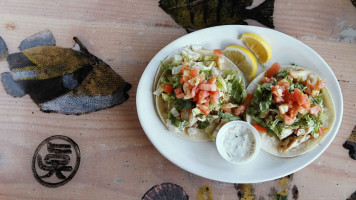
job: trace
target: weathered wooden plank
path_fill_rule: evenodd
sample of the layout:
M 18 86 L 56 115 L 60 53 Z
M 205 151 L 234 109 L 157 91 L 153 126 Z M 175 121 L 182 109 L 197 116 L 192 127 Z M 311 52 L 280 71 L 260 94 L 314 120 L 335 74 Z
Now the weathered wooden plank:
M 128 24 L 144 24 L 150 26 L 157 26 L 168 27 L 174 29 L 179 29 L 179 26 L 166 14 L 158 6 L 158 1 L 123 1 L 108 1 L 110 0 L 100 1 L 91 0 L 84 3 L 80 1 L 64 1 L 58 2 L 41 0 L 34 3 L 29 1 L 13 1 L 7 0 L 0 3 L 0 13 L 14 15 L 20 15 L 44 17 L 48 19 L 66 19 L 87 22 L 99 21 L 125 23 Z M 276 29 L 293 36 L 300 38 L 312 38 L 317 37 L 322 39 L 356 43 L 356 28 L 354 22 L 356 18 L 356 14 L 355 9 L 351 2 L 346 0 L 342 1 L 326 0 L 309 1 L 304 0 L 302 1 L 276 1 L 274 18 Z M 16 23 L 10 20 L 5 26 L 9 29 L 16 29 Z M 250 20 L 248 20 L 252 24 L 259 24 Z M 262 1 L 256 1 L 255 5 Z

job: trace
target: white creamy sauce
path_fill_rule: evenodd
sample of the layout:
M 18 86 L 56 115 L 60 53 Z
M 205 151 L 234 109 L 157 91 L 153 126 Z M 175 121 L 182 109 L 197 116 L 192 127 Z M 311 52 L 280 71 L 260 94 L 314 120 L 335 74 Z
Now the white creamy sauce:
M 252 156 L 255 153 L 256 149 L 256 139 L 252 131 L 248 127 L 239 125 L 240 126 L 232 126 L 225 130 L 227 132 L 222 142 L 223 142 L 223 150 L 224 150 L 226 154 L 228 159 L 232 161 L 242 161 L 246 160 Z

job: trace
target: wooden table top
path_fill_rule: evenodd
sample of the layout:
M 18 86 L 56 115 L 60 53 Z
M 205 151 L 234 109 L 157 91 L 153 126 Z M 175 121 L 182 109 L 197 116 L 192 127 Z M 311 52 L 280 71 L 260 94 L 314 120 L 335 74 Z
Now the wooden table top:
M 356 160 L 351 159 L 342 145 L 348 138 L 356 124 L 356 9 L 349 0 L 317 0 L 311 1 L 275 0 L 274 20 L 275 30 L 285 33 L 305 43 L 317 52 L 329 64 L 337 78 L 341 87 L 344 101 L 344 111 L 341 126 L 334 140 L 324 153 L 308 166 L 288 177 L 257 184 L 235 184 L 213 181 L 192 174 L 174 165 L 159 153 L 147 138 L 139 122 L 136 110 L 136 89 L 141 76 L 148 63 L 158 51 L 172 41 L 186 34 L 158 5 L 158 0 L 120 0 L 116 1 L 106 0 L 49 1 L 45 0 L 5 0 L 0 2 L 0 35 L 6 42 L 10 53 L 18 52 L 18 46 L 22 40 L 42 30 L 51 30 L 55 37 L 58 46 L 69 47 L 73 45 L 72 36 L 78 36 L 92 53 L 105 61 L 118 73 L 134 87 L 129 91 L 130 99 L 122 105 L 89 114 L 79 116 L 42 113 L 28 96 L 20 98 L 14 98 L 6 94 L 2 86 L 0 90 L 0 199 L 140 199 L 154 185 L 169 182 L 181 186 L 192 199 L 196 199 L 198 190 L 205 185 L 210 187 L 213 199 L 275 199 L 277 194 L 287 195 L 289 199 L 348 199 L 356 190 Z M 79 170 L 72 180 L 60 187 L 49 188 L 37 183 L 31 168 L 32 158 L 37 147 L 45 139 L 54 135 L 64 135 L 73 139 L 80 146 L 81 160 Z M 7 62 L 0 62 L 0 72 L 8 71 Z M 253 20 L 247 20 L 250 25 L 261 26 Z

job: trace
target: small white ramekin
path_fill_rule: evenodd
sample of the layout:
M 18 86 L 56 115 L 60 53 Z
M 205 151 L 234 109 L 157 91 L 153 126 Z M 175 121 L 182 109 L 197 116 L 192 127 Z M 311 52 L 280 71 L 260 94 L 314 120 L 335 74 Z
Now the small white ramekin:
M 231 163 L 236 164 L 245 164 L 250 162 L 255 159 L 259 152 L 261 147 L 261 140 L 260 136 L 258 132 L 251 124 L 244 121 L 232 121 L 227 123 L 219 130 L 219 131 L 216 138 L 216 146 L 219 153 L 225 160 Z M 246 159 L 242 160 L 232 160 L 227 154 L 224 148 L 224 142 L 223 142 L 228 133 L 228 129 L 234 126 L 244 126 L 250 129 L 250 133 L 252 134 L 256 141 L 255 149 L 251 156 Z

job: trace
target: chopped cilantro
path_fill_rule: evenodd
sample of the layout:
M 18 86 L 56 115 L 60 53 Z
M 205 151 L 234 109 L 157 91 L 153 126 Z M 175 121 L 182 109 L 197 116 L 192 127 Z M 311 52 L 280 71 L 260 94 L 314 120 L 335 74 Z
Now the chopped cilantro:
M 174 103 L 174 107 L 179 110 L 182 110 L 189 109 L 193 108 L 193 103 L 191 99 L 176 99 Z
M 323 102 L 323 97 L 321 93 L 316 97 L 311 97 L 311 104 L 314 105 L 321 105 Z
M 297 88 L 301 90 L 303 93 L 304 91 L 307 87 L 302 84 L 298 83 L 294 83 L 296 84 L 291 84 L 290 87 L 289 91 L 292 92 L 294 92 L 294 89 Z
M 280 77 L 284 78 L 290 74 L 289 71 L 285 70 L 281 71 L 276 74 L 276 77 Z
M 207 121 L 203 121 L 205 122 L 201 122 L 198 124 L 198 128 L 200 129 L 204 129 L 210 125 L 211 124 Z

